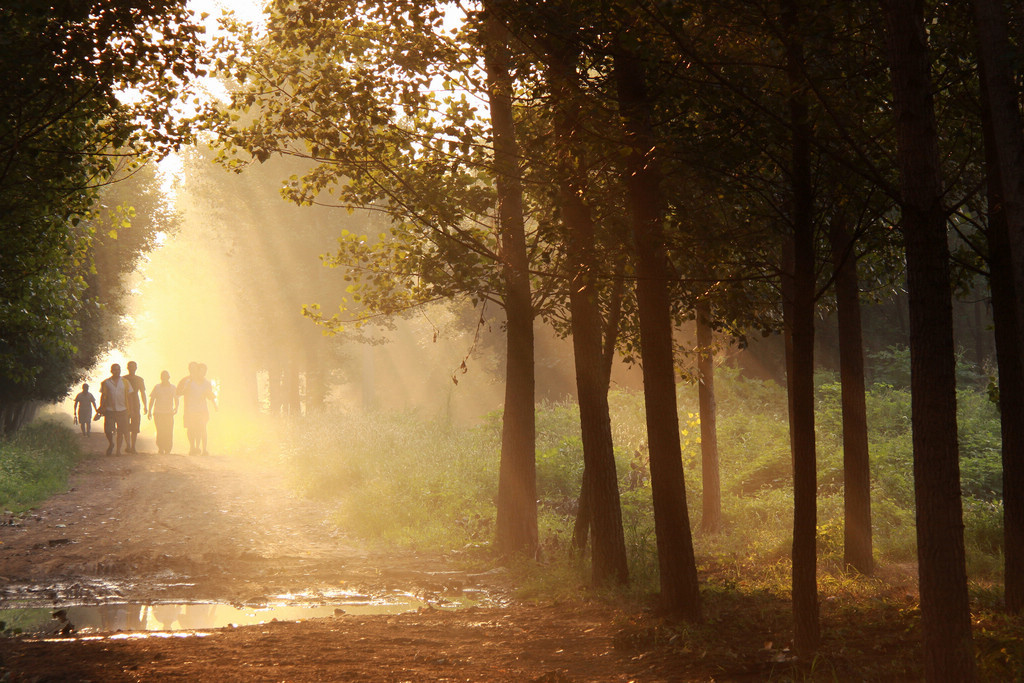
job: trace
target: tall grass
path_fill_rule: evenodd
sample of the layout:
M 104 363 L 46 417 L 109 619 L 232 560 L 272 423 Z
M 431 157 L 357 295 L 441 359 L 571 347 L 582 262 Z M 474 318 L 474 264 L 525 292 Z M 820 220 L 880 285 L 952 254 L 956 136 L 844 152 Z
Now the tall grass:
M 457 430 L 407 414 L 334 413 L 304 418 L 290 454 L 299 487 L 335 506 L 340 527 L 366 538 L 440 550 L 486 545 L 492 540 L 500 444 L 500 414 L 491 415 L 473 430 Z M 746 379 L 733 369 L 721 368 L 717 374 L 718 426 L 724 529 L 715 535 L 695 532 L 697 558 L 705 567 L 731 565 L 778 577 L 788 571 L 792 526 L 792 479 L 785 389 L 774 382 Z M 882 383 L 873 385 L 867 395 L 872 475 L 873 536 L 879 564 L 906 564 L 916 558 L 909 388 Z M 1001 517 L 998 413 L 982 387 L 960 391 L 960 431 L 967 548 L 971 575 L 981 581 L 998 580 L 1001 563 Z M 537 478 L 542 554 L 548 561 L 584 571 L 569 549 L 583 465 L 578 409 L 574 402 L 540 403 L 537 414 Z M 657 589 L 657 566 L 642 393 L 615 390 L 609 396 L 624 526 L 633 582 L 640 591 Z M 821 375 L 817 383 L 818 512 L 819 556 L 823 569 L 842 574 L 843 534 L 843 492 L 840 387 L 833 377 Z M 692 527 L 699 530 L 702 492 L 696 387 L 679 385 L 680 429 Z
M 21 512 L 52 495 L 66 489 L 69 473 L 82 456 L 78 434 L 69 426 L 42 418 L 19 430 L 13 437 L 0 439 L 0 511 Z
M 486 425 L 474 430 L 460 431 L 438 423 L 425 421 L 410 413 L 372 413 L 324 412 L 295 423 L 290 453 L 296 485 L 308 495 L 332 504 L 339 527 L 363 537 L 420 548 L 448 548 L 487 543 L 493 534 L 495 484 L 497 480 L 498 450 L 492 428 Z

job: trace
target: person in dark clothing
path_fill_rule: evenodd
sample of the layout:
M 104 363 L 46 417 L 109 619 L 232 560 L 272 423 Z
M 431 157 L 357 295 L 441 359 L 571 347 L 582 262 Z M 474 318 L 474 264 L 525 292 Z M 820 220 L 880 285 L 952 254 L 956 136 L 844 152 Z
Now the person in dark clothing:
M 89 390 L 89 384 L 83 384 L 82 391 L 74 398 L 74 406 L 75 422 L 79 424 L 83 435 L 89 436 L 91 433 L 91 424 L 93 415 L 93 411 L 97 408 L 96 400 Z
M 128 374 L 125 376 L 128 392 L 128 428 L 126 453 L 137 453 L 136 444 L 141 425 L 141 417 L 146 405 L 146 393 L 144 380 L 136 374 L 137 366 L 136 361 L 129 361 L 127 365 Z

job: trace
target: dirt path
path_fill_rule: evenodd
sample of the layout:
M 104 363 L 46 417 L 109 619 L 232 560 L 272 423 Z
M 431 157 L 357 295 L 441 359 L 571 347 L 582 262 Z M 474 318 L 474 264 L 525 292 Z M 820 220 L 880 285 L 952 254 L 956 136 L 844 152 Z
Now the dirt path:
M 97 454 L 83 462 L 71 479 L 71 490 L 48 501 L 31 514 L 0 525 L 0 607 L 28 599 L 47 605 L 213 601 L 253 604 L 287 593 L 313 593 L 349 587 L 370 592 L 398 587 L 420 594 L 458 591 L 470 586 L 501 590 L 490 578 L 454 571 L 440 558 L 401 553 L 373 554 L 361 548 L 331 526 L 324 505 L 296 497 L 289 489 L 283 468 L 272 458 L 245 460 L 227 455 L 206 456 L 156 455 L 152 444 L 141 442 L 139 455 L 105 456 L 102 434 L 82 440 Z M 644 657 L 614 648 L 615 633 L 638 617 L 607 606 L 529 606 L 511 604 L 450 611 L 428 609 L 396 616 L 359 616 L 340 614 L 332 618 L 213 630 L 183 638 L 109 636 L 46 638 L 24 636 L 0 639 L 0 675 L 9 680 L 240 680 L 307 681 L 334 680 L 664 680 L 686 678 L 672 657 Z
M 97 453 L 78 468 L 71 481 L 71 490 L 52 499 L 32 514 L 0 529 L 0 575 L 5 585 L 0 597 L 7 600 L 33 593 L 33 586 L 47 585 L 59 600 L 108 600 L 113 597 L 140 602 L 165 599 L 251 602 L 264 596 L 298 590 L 313 591 L 345 581 L 381 581 L 387 578 L 362 550 L 347 542 L 329 521 L 329 511 L 321 504 L 298 497 L 288 488 L 286 473 L 271 457 L 255 461 L 226 456 L 157 455 L 143 442 L 140 455 L 104 456 L 104 438 L 96 434 L 82 441 Z M 416 558 L 398 556 L 390 559 L 403 564 Z

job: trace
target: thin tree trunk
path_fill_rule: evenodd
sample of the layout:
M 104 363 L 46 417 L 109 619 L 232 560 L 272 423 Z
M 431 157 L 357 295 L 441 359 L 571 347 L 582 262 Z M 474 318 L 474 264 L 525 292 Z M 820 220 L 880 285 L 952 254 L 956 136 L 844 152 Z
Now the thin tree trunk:
M 592 499 L 591 492 L 590 476 L 585 461 L 582 475 L 576 515 L 574 521 L 572 541 L 574 548 L 581 552 L 585 550 L 588 541 L 591 524 L 591 515 Z
M 985 366 L 985 362 L 988 354 L 987 343 L 988 336 L 987 335 L 985 313 L 986 302 L 980 298 L 972 304 L 973 320 L 973 335 L 975 342 L 975 364 L 980 373 Z
M 867 427 L 863 348 L 859 288 L 853 239 L 840 217 L 832 222 L 830 236 L 832 260 L 835 271 L 843 426 L 844 472 L 844 564 L 866 575 L 872 574 L 874 566 L 872 547 L 870 469 Z
M 702 502 L 702 530 L 709 533 L 718 532 L 721 527 L 721 492 L 719 458 L 717 435 L 717 413 L 714 382 L 714 346 L 711 319 L 710 306 L 704 298 L 696 303 L 697 366 L 698 374 L 698 395 L 700 422 L 703 491 Z
M 492 124 L 498 198 L 498 228 L 503 267 L 507 338 L 506 384 L 498 492 L 496 546 L 502 556 L 517 553 L 535 555 L 538 549 L 535 447 L 535 396 L 533 314 L 522 203 L 522 189 L 512 109 L 512 81 L 509 69 L 509 52 L 505 28 L 489 13 L 485 21 L 485 63 Z
M 605 322 L 604 347 L 605 392 L 610 388 L 610 378 L 621 318 L 621 306 L 624 293 L 624 261 L 620 261 L 615 271 L 608 316 Z M 591 512 L 592 496 L 590 490 L 590 477 L 585 462 L 573 531 L 573 547 L 581 551 L 586 547 L 591 525 Z
M 300 376 L 297 359 L 290 359 L 286 364 L 284 378 L 285 407 L 285 412 L 289 415 L 297 417 L 301 415 L 301 397 Z
M 1005 604 L 1008 611 L 1018 614 L 1024 607 L 1024 510 L 1021 505 L 1022 495 L 1021 472 L 1024 450 L 1024 373 L 1019 352 L 1020 346 L 1020 335 L 1014 308 L 1015 293 L 1009 254 L 1009 240 L 997 181 L 989 176 L 988 239 L 990 282 L 999 388 L 999 400 L 1003 473 L 1004 525 L 1004 570 Z M 989 164 L 990 174 L 996 170 Z
M 1019 342 L 1024 325 L 1024 253 L 1024 136 L 1013 69 L 1008 60 L 1012 54 L 1009 43 L 1005 5 L 997 0 L 975 0 L 974 5 L 980 49 L 979 58 L 989 180 L 989 228 L 992 301 L 996 333 L 996 349 L 999 372 L 1003 470 L 1005 602 L 1008 610 L 1014 613 L 1024 612 L 1024 433 L 1024 388 L 1024 346 Z
M 794 489 L 794 518 L 792 552 L 793 575 L 794 649 L 800 657 L 809 658 L 816 652 L 820 638 L 820 630 L 816 575 L 817 494 L 813 372 L 814 361 L 815 267 L 814 259 L 813 202 L 810 162 L 811 136 L 803 75 L 804 69 L 803 45 L 798 36 L 799 25 L 797 4 L 791 0 L 783 5 L 783 20 L 789 29 L 785 48 L 790 95 L 788 104 L 791 130 L 792 226 L 793 253 L 792 354 L 791 375 L 788 382 L 790 396 Z
M 273 359 L 268 368 L 268 380 L 269 410 L 271 415 L 281 415 L 284 404 L 283 372 L 276 359 Z
M 595 586 L 610 582 L 624 583 L 629 579 L 607 395 L 609 383 L 603 354 L 602 325 L 598 299 L 597 280 L 596 233 L 590 210 L 585 202 L 586 178 L 579 134 L 581 124 L 577 90 L 575 58 L 559 49 L 549 49 L 548 79 L 557 105 L 554 115 L 554 138 L 559 160 L 555 170 L 558 177 L 559 203 L 563 222 L 567 230 L 568 265 L 571 270 L 569 294 L 574 357 L 584 454 L 587 512 L 592 530 L 592 580 Z
M 623 49 L 615 58 L 614 71 L 629 153 L 624 175 L 637 258 L 637 295 L 653 504 L 660 573 L 661 603 L 665 610 L 694 620 L 700 617 L 699 591 L 682 465 L 678 423 L 671 312 L 668 284 L 669 268 L 662 226 L 664 200 L 660 187 L 660 171 L 654 154 L 655 146 L 649 118 L 651 105 L 646 92 L 645 71 L 638 58 Z
M 327 384 L 325 380 L 326 373 L 323 360 L 323 344 L 318 338 L 308 343 L 307 351 L 305 377 L 306 395 L 306 412 L 317 412 L 323 410 L 327 392 Z
M 909 298 L 913 443 L 921 620 L 924 634 L 924 667 L 926 680 L 972 681 L 975 674 L 967 585 L 958 456 L 953 327 L 945 210 L 942 204 L 942 187 L 928 48 L 921 0 L 888 0 L 884 3 L 892 74 L 898 162 L 902 182 L 901 222 L 905 241 Z

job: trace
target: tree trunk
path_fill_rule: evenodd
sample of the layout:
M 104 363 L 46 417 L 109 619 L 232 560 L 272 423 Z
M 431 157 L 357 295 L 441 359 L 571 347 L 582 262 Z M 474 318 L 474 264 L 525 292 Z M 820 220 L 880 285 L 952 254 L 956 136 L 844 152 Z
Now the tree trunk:
M 662 226 L 664 202 L 660 185 L 660 171 L 657 164 L 644 69 L 636 56 L 620 48 L 614 66 L 619 101 L 629 153 L 623 173 L 637 258 L 637 297 L 655 529 L 660 571 L 661 605 L 667 611 L 693 619 L 700 618 L 699 591 L 689 518 L 679 436 L 670 300 L 668 286 L 669 268 Z
M 302 412 L 301 405 L 301 396 L 300 375 L 297 359 L 290 359 L 286 365 L 284 381 L 285 391 L 285 410 L 287 414 L 296 417 L 300 416 Z
M 17 400 L 0 400 L 0 436 L 11 436 L 33 420 L 41 403 L 37 401 L 15 399 Z
M 844 474 L 844 564 L 866 575 L 872 574 L 874 566 L 872 547 L 870 471 L 867 427 L 863 349 L 859 288 L 853 239 L 843 223 L 842 217 L 837 217 L 832 223 L 830 235 L 832 261 L 835 269 L 835 288 L 837 308 L 843 426 Z
M 992 299 L 999 376 L 1002 437 L 1004 523 L 1005 601 L 1007 609 L 1015 614 L 1024 610 L 1024 433 L 1024 387 L 1024 348 L 1019 342 L 1024 323 L 1024 276 L 1024 136 L 1012 65 L 1008 61 L 1012 53 L 1008 39 L 1005 6 L 997 0 L 975 0 L 974 5 L 980 51 L 982 98 L 989 180 L 989 243 Z
M 519 154 L 513 120 L 512 97 L 513 84 L 509 68 L 509 52 L 505 28 L 489 12 L 485 19 L 485 65 L 492 126 L 498 198 L 498 232 L 502 258 L 507 335 L 506 381 L 496 525 L 496 549 L 502 555 L 521 553 L 534 556 L 538 549 L 535 447 L 535 396 L 533 314 L 522 202 L 522 183 L 518 164 Z
M 813 377 L 814 365 L 815 264 L 813 218 L 813 200 L 810 161 L 811 136 L 805 90 L 803 45 L 798 36 L 799 25 L 796 3 L 790 1 L 783 4 L 783 23 L 788 26 L 788 38 L 785 45 L 788 81 L 790 90 L 788 101 L 791 134 L 791 211 L 793 252 L 792 313 L 792 360 L 789 379 L 791 439 L 794 486 L 794 512 L 792 554 L 793 573 L 794 647 L 799 657 L 810 658 L 816 652 L 820 638 L 819 612 L 816 579 L 817 492 L 814 417 L 815 406 Z
M 548 77 L 556 107 L 554 114 L 554 141 L 559 159 L 555 171 L 558 177 L 559 207 L 567 233 L 568 266 L 571 274 L 569 293 L 572 337 L 586 476 L 588 513 L 592 530 L 592 582 L 601 585 L 608 582 L 626 583 L 628 572 L 607 396 L 609 383 L 604 358 L 596 276 L 598 270 L 595 228 L 589 207 L 585 204 L 586 180 L 581 144 L 578 137 L 581 125 L 577 91 L 575 58 L 558 49 L 549 49 Z
M 702 530 L 709 533 L 718 532 L 721 527 L 721 494 L 718 445 L 717 440 L 717 414 L 714 383 L 714 346 L 711 319 L 710 306 L 706 300 L 702 299 L 696 303 L 696 318 L 698 389 L 701 443 L 703 492 L 702 501 Z
M 901 220 L 906 252 L 910 328 L 912 420 L 921 619 L 924 635 L 924 666 L 926 680 L 974 681 L 975 671 L 966 575 L 958 455 L 953 328 L 945 211 L 943 207 L 938 141 L 922 2 L 918 0 L 886 0 L 885 7 L 890 64 L 893 86 L 898 163 L 902 185 Z
M 604 348 L 605 392 L 610 388 L 610 376 L 615 353 L 621 316 L 621 306 L 624 293 L 624 260 L 619 262 L 615 272 L 608 316 L 605 321 Z M 591 513 L 592 495 L 590 491 L 590 477 L 585 462 L 573 531 L 573 547 L 581 551 L 586 547 L 591 524 Z
M 305 370 L 306 400 L 306 412 L 319 412 L 324 408 L 327 392 L 326 372 L 323 359 L 323 343 L 318 339 L 308 344 Z
M 268 367 L 268 387 L 269 409 L 270 414 L 276 416 L 281 414 L 284 403 L 283 372 L 276 359 L 272 359 Z

